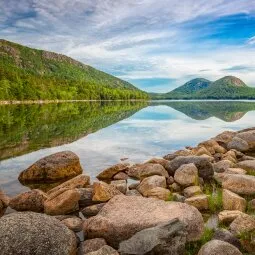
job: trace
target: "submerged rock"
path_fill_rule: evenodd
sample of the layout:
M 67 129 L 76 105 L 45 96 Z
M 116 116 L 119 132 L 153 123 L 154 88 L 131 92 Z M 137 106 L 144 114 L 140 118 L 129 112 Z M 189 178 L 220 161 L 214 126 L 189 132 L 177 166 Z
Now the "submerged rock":
M 120 254 L 131 254 L 148 255 L 152 254 L 169 255 L 183 255 L 185 251 L 185 246 L 187 233 L 185 230 L 185 225 L 177 219 L 174 219 L 166 223 L 157 225 L 157 226 L 145 229 L 138 232 L 133 236 L 127 240 L 121 242 L 119 246 L 119 250 L 118 250 Z
M 68 178 L 76 176 L 82 173 L 82 168 L 79 159 L 77 155 L 70 151 L 62 151 L 64 152 L 59 152 L 43 158 L 39 160 L 32 165 L 28 168 L 20 173 L 19 178 L 20 183 L 32 182 L 54 182 Z
M 76 238 L 73 232 L 70 230 L 62 223 L 53 217 L 38 213 L 30 212 L 24 212 L 22 213 L 12 213 L 1 218 L 0 219 L 0 254 L 16 255 L 18 254 L 27 255 L 35 254 L 34 255 L 76 255 Z
M 85 238 L 104 238 L 112 247 L 117 247 L 120 242 L 131 237 L 136 233 L 144 229 L 152 227 L 171 220 L 177 218 L 182 222 L 187 225 L 188 239 L 189 241 L 198 240 L 203 233 L 204 225 L 203 219 L 201 213 L 195 208 L 186 204 L 175 202 L 164 202 L 164 201 L 151 198 L 147 198 L 136 196 L 124 196 L 122 195 L 113 197 L 102 209 L 97 216 L 92 217 L 85 221 L 83 227 Z

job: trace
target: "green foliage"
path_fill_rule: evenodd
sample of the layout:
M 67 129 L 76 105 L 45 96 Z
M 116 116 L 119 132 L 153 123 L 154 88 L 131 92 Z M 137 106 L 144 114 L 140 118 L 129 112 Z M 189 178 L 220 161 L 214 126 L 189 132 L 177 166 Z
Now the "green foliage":
M 206 184 L 204 188 L 204 192 L 208 197 L 209 209 L 211 213 L 213 213 L 221 211 L 223 207 L 222 194 L 222 189 L 215 184 Z
M 127 82 L 83 64 L 68 57 L 55 53 L 32 49 L 27 47 L 6 41 L 0 39 L 0 100 L 53 100 L 57 99 L 66 100 L 114 100 L 119 99 L 124 100 L 149 99 L 147 93 L 139 90 L 131 84 Z
M 211 240 L 213 236 L 214 232 L 214 230 L 213 229 L 205 228 L 204 232 L 202 236 L 199 241 L 194 242 L 190 242 L 186 244 L 186 254 L 184 255 L 197 255 L 200 249 L 203 245 Z
M 44 148 L 61 145 L 72 142 L 78 139 L 128 117 L 147 105 L 145 102 L 129 102 L 119 101 L 117 102 L 84 102 L 51 104 L 13 105 L 0 105 L 0 160 L 11 157 L 25 154 L 29 152 Z

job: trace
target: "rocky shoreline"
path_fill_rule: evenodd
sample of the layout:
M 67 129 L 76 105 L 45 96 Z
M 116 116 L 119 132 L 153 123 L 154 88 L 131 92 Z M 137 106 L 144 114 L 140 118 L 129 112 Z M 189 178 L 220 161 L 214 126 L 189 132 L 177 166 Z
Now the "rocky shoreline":
M 226 131 L 207 141 L 202 142 L 195 147 L 189 147 L 167 155 L 162 158 L 154 158 L 142 164 L 119 163 L 99 173 L 97 177 L 98 181 L 91 183 L 90 177 L 84 174 L 77 155 L 68 151 L 57 153 L 41 159 L 19 174 L 19 181 L 26 185 L 32 185 L 40 183 L 62 183 L 50 189 L 33 189 L 10 198 L 0 191 L 0 246 L 1 254 L 6 255 L 18 254 L 27 255 L 59 254 L 64 255 L 84 254 L 91 255 L 122 255 L 141 254 L 152 255 L 157 254 L 164 255 L 208 255 L 212 254 L 225 255 L 255 254 L 255 156 L 255 127 L 237 132 Z

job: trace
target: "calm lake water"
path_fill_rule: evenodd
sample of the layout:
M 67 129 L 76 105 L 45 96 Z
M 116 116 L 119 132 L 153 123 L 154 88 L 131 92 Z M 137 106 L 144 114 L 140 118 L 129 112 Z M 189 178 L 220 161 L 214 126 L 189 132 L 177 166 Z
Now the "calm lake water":
M 95 102 L 69 103 L 38 105 L 0 105 L 0 187 L 10 195 L 14 195 L 29 188 L 20 185 L 17 179 L 19 173 L 37 160 L 53 153 L 65 150 L 71 150 L 79 156 L 85 172 L 93 178 L 102 170 L 111 165 L 120 162 L 120 159 L 127 158 L 131 162 L 142 162 L 153 157 L 161 157 L 168 153 L 185 147 L 194 145 L 215 135 L 226 130 L 237 130 L 255 126 L 255 102 L 225 101 L 216 102 L 210 101 L 205 102 L 199 101 L 188 102 L 182 101 L 160 101 L 151 103 L 133 102 L 109 102 L 105 103 Z

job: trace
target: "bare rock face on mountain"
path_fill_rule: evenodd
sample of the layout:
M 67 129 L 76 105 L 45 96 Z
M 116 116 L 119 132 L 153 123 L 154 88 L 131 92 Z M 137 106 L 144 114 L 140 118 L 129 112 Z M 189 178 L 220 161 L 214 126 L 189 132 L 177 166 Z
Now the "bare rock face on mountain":
M 95 217 L 92 217 L 85 221 L 83 227 L 85 238 L 103 238 L 112 246 L 117 248 L 119 243 L 124 240 L 126 240 L 131 237 L 136 233 L 144 229 L 158 225 L 158 224 L 167 222 L 173 219 L 178 218 L 183 223 L 187 225 L 188 241 L 198 240 L 202 235 L 204 227 L 203 219 L 201 213 L 195 208 L 184 203 L 172 202 L 164 202 L 164 201 L 151 198 L 147 198 L 136 196 L 124 196 L 122 195 L 113 197 L 101 210 Z
M 74 177 L 82 173 L 82 170 L 79 159 L 77 155 L 70 151 L 62 151 L 64 152 L 59 152 L 43 158 L 39 160 L 22 172 L 20 173 L 19 177 L 19 181 L 23 183 L 30 182 L 54 182 L 68 178 Z
M 27 255 L 35 254 L 34 255 L 76 255 L 76 239 L 74 233 L 58 220 L 53 217 L 38 213 L 30 212 L 23 212 L 21 213 L 12 213 L 1 218 L 0 219 L 0 254 L 16 255 L 18 254 Z

